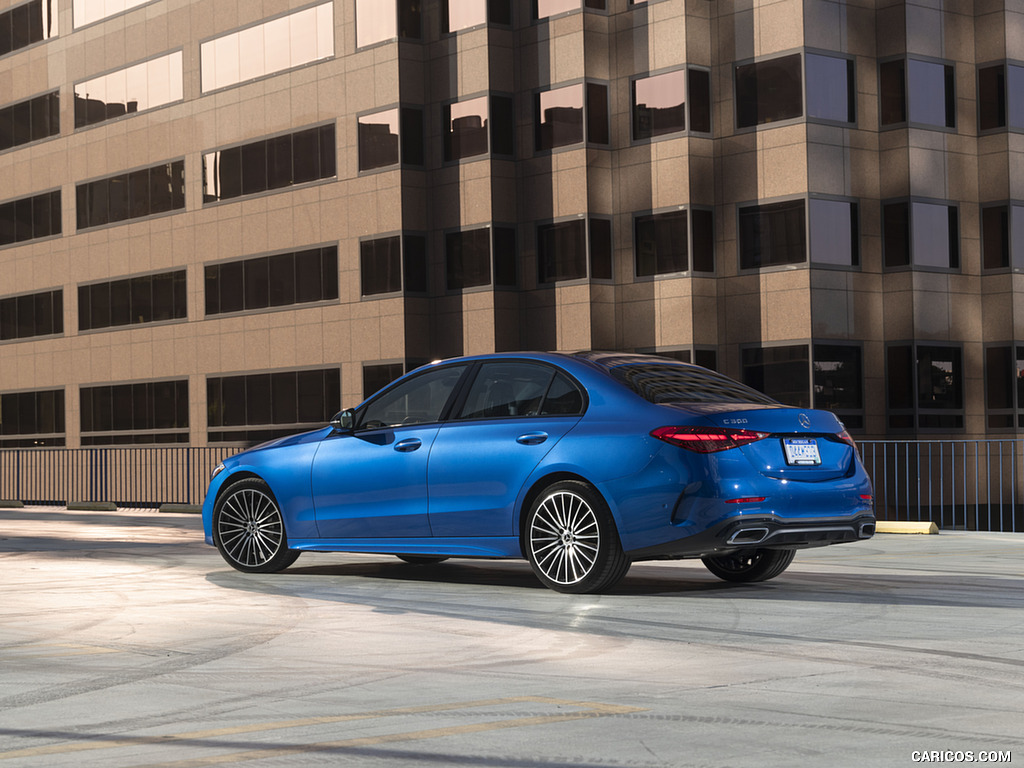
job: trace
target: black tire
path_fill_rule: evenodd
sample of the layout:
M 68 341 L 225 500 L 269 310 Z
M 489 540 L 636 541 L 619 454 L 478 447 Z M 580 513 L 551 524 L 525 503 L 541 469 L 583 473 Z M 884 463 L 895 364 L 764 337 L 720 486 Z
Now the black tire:
M 415 555 L 399 554 L 395 556 L 407 563 L 415 565 L 427 565 L 439 563 L 449 559 L 447 556 L 423 556 Z
M 235 569 L 248 573 L 265 573 L 283 570 L 295 562 L 301 552 L 289 549 L 282 513 L 267 483 L 260 478 L 245 478 L 230 485 L 216 502 L 213 515 L 213 533 L 214 541 L 224 560 Z
M 623 551 L 614 520 L 604 499 L 593 487 L 581 481 L 567 480 L 557 482 L 544 489 L 534 501 L 527 515 L 523 532 L 523 549 L 536 575 L 544 585 L 559 592 L 581 594 L 598 592 L 611 588 L 624 577 L 632 563 Z
M 702 558 L 704 565 L 716 576 L 727 581 L 745 583 L 765 581 L 780 575 L 791 563 L 795 556 L 795 550 L 752 549 L 721 556 L 709 556 Z

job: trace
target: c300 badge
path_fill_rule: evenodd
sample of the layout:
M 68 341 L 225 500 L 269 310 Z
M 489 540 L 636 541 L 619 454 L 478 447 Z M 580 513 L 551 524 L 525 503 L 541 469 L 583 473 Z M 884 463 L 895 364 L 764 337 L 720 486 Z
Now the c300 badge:
M 807 415 L 803 413 L 798 415 L 798 421 L 801 426 L 806 429 L 809 429 L 811 425 L 811 421 Z

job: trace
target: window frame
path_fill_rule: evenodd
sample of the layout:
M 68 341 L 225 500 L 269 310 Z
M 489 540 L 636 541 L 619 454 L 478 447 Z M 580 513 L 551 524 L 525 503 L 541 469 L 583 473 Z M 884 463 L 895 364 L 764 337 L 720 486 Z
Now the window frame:
M 739 275 L 759 272 L 794 270 L 808 267 L 810 262 L 809 199 L 806 195 L 772 198 L 736 204 L 735 209 L 736 243 L 736 263 Z M 743 258 L 741 212 L 753 208 L 762 208 L 768 206 L 774 206 L 793 202 L 803 202 L 804 258 L 800 261 L 744 266 Z
M 449 99 L 441 103 L 441 162 L 443 167 L 454 166 L 465 163 L 494 158 L 499 159 L 514 159 L 516 152 L 517 127 L 515 123 L 515 102 L 513 94 L 497 91 L 484 91 L 463 95 L 456 99 Z M 480 99 L 486 99 L 487 115 L 486 131 L 487 147 L 484 152 L 471 155 L 463 155 L 449 158 L 450 137 L 454 134 L 450 131 L 451 119 L 451 107 L 456 104 L 467 103 Z M 510 136 L 510 152 L 506 153 L 495 148 L 494 133 L 494 102 L 495 98 L 507 100 L 511 108 L 511 123 L 508 127 Z
M 1024 60 L 1005 58 L 977 64 L 975 68 L 975 82 L 977 107 L 976 112 L 978 137 L 994 135 L 1002 133 L 1024 133 L 1024 122 L 1020 125 L 1014 125 L 1011 119 L 1011 112 L 1010 67 L 1015 67 L 1021 71 L 1020 76 L 1024 79 Z M 1002 67 L 1003 85 L 1001 95 L 1004 121 L 1004 125 L 988 128 L 982 128 L 981 71 L 996 67 Z M 1022 103 L 1019 108 L 1024 113 L 1024 103 Z M 1024 94 L 1019 99 L 1024 102 Z
M 880 200 L 881 215 L 880 220 L 881 227 L 882 265 L 883 272 L 917 271 L 944 274 L 959 274 L 963 272 L 963 257 L 960 203 L 956 201 L 911 196 Z M 950 248 L 950 259 L 956 261 L 955 266 L 944 267 L 929 265 L 920 265 L 915 262 L 914 221 L 914 204 L 938 206 L 955 210 L 954 216 L 948 219 L 950 228 L 954 218 L 957 232 L 956 243 L 949 242 L 950 247 L 955 245 L 955 255 Z M 886 206 L 907 204 L 907 264 L 887 264 L 886 243 Z
M 185 51 L 184 47 L 177 47 L 131 63 L 94 74 L 89 77 L 71 82 L 71 108 L 73 120 L 73 134 L 99 126 L 109 124 L 130 118 L 137 115 L 151 112 L 185 102 Z M 106 117 L 102 120 L 89 122 L 79 125 L 77 117 L 79 98 L 77 93 L 79 85 L 120 72 L 125 72 L 129 69 L 163 58 L 170 57 L 177 53 L 181 55 L 181 84 L 182 96 L 158 105 L 112 117 Z
M 634 282 L 644 282 L 661 279 L 671 279 L 683 276 L 695 277 L 716 275 L 718 266 L 715 234 L 714 205 L 689 204 L 665 207 L 643 211 L 634 211 L 631 215 L 631 229 L 632 277 Z M 687 269 L 682 271 L 656 272 L 640 275 L 638 269 L 637 224 L 640 219 L 652 219 L 678 213 L 686 214 L 686 251 Z M 703 211 L 711 214 L 712 238 L 711 242 L 712 250 L 711 257 L 714 268 L 711 272 L 696 269 L 694 255 L 694 224 L 693 211 Z
M 426 251 L 428 238 L 425 232 L 401 229 L 372 235 L 368 235 L 358 238 L 359 252 L 360 294 L 360 301 L 373 301 L 408 296 L 425 296 L 429 294 L 429 269 Z M 363 293 L 363 277 L 362 248 L 363 244 L 397 237 L 399 241 L 399 262 L 398 269 L 400 286 L 398 290 L 374 293 Z M 409 288 L 407 242 L 409 237 L 416 237 L 424 241 L 424 259 L 425 283 L 423 291 Z M 392 363 L 396 361 L 383 361 L 382 363 Z
M 811 384 L 810 392 L 812 408 L 829 410 L 835 414 L 849 431 L 856 432 L 866 432 L 866 403 L 864 356 L 864 346 L 863 342 L 829 339 L 814 339 L 810 342 Z M 830 408 L 825 404 L 819 404 L 816 389 L 815 372 L 815 366 L 819 359 L 815 352 L 818 347 L 839 347 L 857 350 L 859 359 L 858 381 L 860 404 L 858 408 Z M 844 416 L 859 418 L 860 426 L 847 424 L 843 420 Z
M 904 434 L 917 432 L 930 434 L 963 432 L 966 428 L 967 416 L 966 399 L 966 377 L 964 349 L 964 343 L 952 342 L 908 340 L 906 341 L 886 341 L 885 346 L 885 412 L 887 432 L 900 433 Z M 960 403 L 958 408 L 922 408 L 920 404 L 920 388 L 919 371 L 920 361 L 919 348 L 935 348 L 956 350 L 959 354 L 959 381 L 957 385 L 959 391 Z M 911 399 L 911 407 L 893 407 L 891 383 L 893 374 L 890 356 L 892 348 L 910 347 L 911 378 L 909 395 Z M 921 415 L 928 417 L 949 416 L 960 421 L 960 426 L 948 427 L 921 426 Z M 910 417 L 913 426 L 893 426 L 893 418 Z
M 591 78 L 580 78 L 566 82 L 550 84 L 531 90 L 531 129 L 533 136 L 533 147 L 532 156 L 541 157 L 558 152 L 577 150 L 581 148 L 593 148 L 612 149 L 611 87 L 608 81 Z M 581 87 L 583 99 L 581 114 L 582 139 L 571 143 L 541 148 L 538 140 L 541 132 L 540 111 L 540 98 L 543 94 L 575 87 Z M 591 139 L 591 102 L 588 86 L 597 86 L 604 89 L 604 111 L 608 136 L 608 140 L 605 144 Z
M 739 376 L 738 381 L 744 385 L 776 401 L 792 407 L 809 409 L 813 407 L 813 367 L 812 350 L 813 342 L 808 340 L 795 340 L 791 341 L 741 344 L 739 348 Z M 806 362 L 804 380 L 807 405 L 795 405 L 779 399 L 778 394 L 768 392 L 755 386 L 748 381 L 746 373 L 747 364 L 744 360 L 745 353 L 749 351 L 761 351 L 777 349 L 796 349 L 803 348 L 806 354 Z M 757 365 L 765 366 L 763 361 Z
M 60 89 L 56 87 L 19 100 L 0 105 L 0 111 L 12 109 L 12 145 L 5 148 L 0 148 L 0 155 L 57 138 L 62 135 L 60 113 Z M 52 118 L 56 118 L 57 124 L 57 131 L 41 137 L 31 139 L 19 143 L 14 141 L 13 133 L 14 129 L 13 111 L 15 107 L 19 107 L 24 104 L 28 105 L 31 121 L 32 106 L 35 101 L 51 97 L 56 97 L 56 114 L 50 112 L 52 132 Z M 30 127 L 30 136 L 32 132 Z
M 177 268 L 169 270 L 157 270 L 90 281 L 76 284 L 77 314 L 77 334 L 86 335 L 136 328 L 144 326 L 178 324 L 188 322 L 188 298 L 189 294 L 187 268 Z M 133 282 L 138 279 L 168 276 L 171 280 L 173 291 L 174 279 L 180 274 L 184 275 L 184 316 L 159 319 L 154 319 L 125 323 L 114 323 L 113 319 L 105 325 L 83 328 L 81 323 L 82 311 L 81 291 L 95 286 L 110 285 L 123 281 L 128 281 L 129 298 L 133 294 Z M 150 309 L 156 312 L 152 300 L 152 286 L 150 292 Z M 172 292 L 172 305 L 176 303 Z M 172 313 L 176 309 L 172 306 Z
M 0 449 L 15 448 L 38 448 L 61 447 L 66 446 L 67 426 L 67 397 L 66 386 L 43 389 L 23 389 L 0 392 L 0 414 L 2 414 L 4 398 L 34 395 L 34 408 L 37 416 L 40 408 L 39 395 L 52 395 L 54 427 L 61 427 L 51 432 L 24 432 L 20 427 L 20 411 L 19 415 L 19 431 L 6 434 L 1 427 L 4 422 L 0 421 Z
M 811 268 L 837 271 L 856 272 L 863 271 L 863 263 L 861 241 L 863 230 L 863 212 L 860 198 L 812 193 L 807 196 L 806 216 L 807 236 L 807 266 Z M 851 204 L 851 264 L 841 264 L 814 260 L 814 232 L 812 210 L 813 201 Z
M 129 13 L 137 9 L 154 4 L 159 0 L 141 0 L 143 1 L 131 7 L 98 17 L 82 24 L 78 24 L 74 19 L 74 3 L 71 4 L 72 14 L 72 31 L 77 31 L 88 28 L 94 25 L 115 17 Z
M 187 210 L 188 180 L 185 170 L 185 156 L 178 156 L 161 162 L 130 168 L 120 172 L 75 182 L 75 234 L 87 231 L 93 231 L 156 218 L 170 216 L 183 213 Z M 171 207 L 166 210 L 152 211 L 146 214 L 113 220 L 108 219 L 102 223 L 88 224 L 84 227 L 79 226 L 79 204 L 82 187 L 102 181 L 110 181 L 123 176 L 128 177 L 135 173 L 142 171 L 150 172 L 154 169 L 164 166 L 172 166 L 180 162 L 182 166 L 182 207 L 173 207 L 173 192 Z
M 160 445 L 188 443 L 190 439 L 191 424 L 189 378 L 179 376 L 162 378 L 111 382 L 88 383 L 79 386 L 79 418 L 80 438 L 82 447 L 109 445 L 117 446 Z M 86 414 L 81 405 L 87 391 L 92 395 L 92 390 L 108 388 L 112 390 L 116 387 L 161 384 L 184 385 L 185 401 L 183 410 L 185 425 L 167 428 L 135 429 L 137 428 L 120 429 L 114 428 L 107 430 L 94 429 L 92 408 L 88 415 L 90 428 L 86 430 Z M 132 403 L 132 417 L 134 418 L 137 408 L 133 398 Z M 159 440 L 163 436 L 174 438 L 166 441 Z
M 516 253 L 515 249 L 513 253 L 515 270 L 515 285 L 500 285 L 496 283 L 497 271 L 494 234 L 496 229 L 512 230 L 517 246 L 520 238 L 517 224 L 496 221 L 490 221 L 481 224 L 447 228 L 442 230 L 444 276 L 445 295 L 456 295 L 469 292 L 494 291 L 502 290 L 517 291 L 522 279 L 521 270 L 521 259 L 515 258 Z M 487 229 L 488 233 L 489 260 L 488 258 L 489 282 L 470 286 L 452 287 L 449 280 L 448 237 L 453 234 L 474 232 Z
M 441 38 L 493 26 L 504 29 L 511 29 L 513 24 L 512 0 L 480 0 L 484 5 L 485 21 L 466 27 L 462 27 L 452 30 L 450 26 L 449 0 L 442 0 L 440 5 L 441 33 Z M 509 22 L 495 21 L 492 17 L 492 6 L 493 2 L 503 2 L 508 9 Z
M 406 168 L 423 170 L 427 167 L 426 109 L 423 105 L 400 102 L 363 111 L 356 114 L 356 142 L 355 153 L 358 177 Z M 380 165 L 376 165 L 363 169 L 362 164 L 362 144 L 359 134 L 359 127 L 363 118 L 375 115 L 387 113 L 393 111 L 397 112 L 398 128 L 397 140 L 398 158 L 396 162 Z M 420 116 L 420 144 L 421 162 L 417 163 L 406 159 L 405 113 L 410 110 L 418 112 Z
M 573 215 L 534 221 L 532 226 L 537 266 L 537 288 L 549 288 L 558 285 L 574 285 L 595 282 L 605 284 L 614 283 L 614 224 L 612 216 L 584 214 Z M 542 280 L 540 228 L 583 221 L 584 258 L 586 267 L 584 276 L 551 280 Z M 609 277 L 594 277 L 592 224 L 594 220 L 608 221 L 610 232 L 609 244 L 611 267 Z
M 806 82 L 804 48 L 796 48 L 732 62 L 731 67 L 731 85 L 733 100 L 733 129 L 735 134 L 740 134 L 748 132 L 796 124 L 806 120 Z M 756 119 L 754 123 L 747 125 L 740 125 L 740 102 L 737 73 L 740 67 L 763 64 L 797 55 L 799 62 L 799 68 L 801 81 L 799 87 L 801 102 L 800 115 L 762 122 Z M 755 106 L 755 115 L 759 112 Z
M 918 55 L 903 54 L 895 56 L 883 57 L 877 60 L 877 81 L 876 85 L 879 99 L 878 131 L 896 130 L 910 128 L 937 131 L 954 134 L 958 132 L 958 111 L 956 81 L 956 62 L 952 60 Z M 910 61 L 926 64 L 940 65 L 951 70 L 952 93 L 948 88 L 949 83 L 948 72 L 944 71 L 944 85 L 946 102 L 944 106 L 947 118 L 944 125 L 920 122 L 912 119 L 912 104 L 914 100 L 910 80 Z M 902 110 L 903 120 L 886 123 L 882 122 L 883 116 L 882 102 L 883 97 L 882 70 L 883 66 L 898 61 L 903 62 L 902 79 Z M 949 115 L 952 115 L 953 126 L 948 124 Z M 977 67 L 975 67 L 975 78 L 977 82 Z

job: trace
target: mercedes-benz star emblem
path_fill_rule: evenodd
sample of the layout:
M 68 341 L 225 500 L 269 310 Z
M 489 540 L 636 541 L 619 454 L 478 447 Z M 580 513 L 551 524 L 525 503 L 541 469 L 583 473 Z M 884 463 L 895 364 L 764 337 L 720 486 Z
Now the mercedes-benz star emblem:
M 810 429 L 811 423 L 809 418 L 806 414 L 802 413 L 798 415 L 798 421 L 801 426 L 806 429 Z

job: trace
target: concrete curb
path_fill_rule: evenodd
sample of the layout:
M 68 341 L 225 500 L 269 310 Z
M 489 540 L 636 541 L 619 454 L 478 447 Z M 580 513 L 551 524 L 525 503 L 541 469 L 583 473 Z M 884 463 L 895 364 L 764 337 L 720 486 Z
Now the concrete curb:
M 117 511 L 117 506 L 111 502 L 77 502 L 73 501 L 66 504 L 66 509 L 73 511 L 86 511 L 109 512 L 113 512 Z
M 15 500 L 0 500 L 0 508 L 22 508 L 25 506 L 23 502 Z
M 159 508 L 159 513 L 180 514 L 201 514 L 202 510 L 202 507 L 198 505 L 193 505 L 168 503 L 166 504 L 162 504 Z
M 933 522 L 914 522 L 892 521 L 877 521 L 876 526 L 876 533 L 911 534 L 938 534 L 939 530 L 937 524 Z

